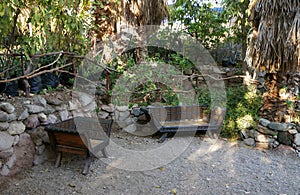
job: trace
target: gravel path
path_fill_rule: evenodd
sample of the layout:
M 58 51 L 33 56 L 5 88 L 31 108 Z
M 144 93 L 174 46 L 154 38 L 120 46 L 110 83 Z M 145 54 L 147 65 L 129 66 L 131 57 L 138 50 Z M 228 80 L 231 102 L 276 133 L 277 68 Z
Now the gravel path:
M 131 195 L 138 194 L 250 194 L 300 194 L 300 168 L 299 164 L 300 160 L 298 157 L 286 156 L 280 153 L 273 151 L 263 151 L 246 147 L 241 142 L 228 142 L 219 139 L 218 142 L 212 145 L 210 140 L 205 140 L 200 136 L 196 136 L 188 148 L 178 157 L 173 161 L 168 164 L 152 170 L 142 171 L 128 171 L 112 167 L 106 164 L 99 159 L 94 159 L 90 169 L 90 173 L 86 176 L 80 174 L 84 162 L 82 157 L 71 155 L 66 155 L 63 159 L 62 164 L 58 169 L 53 166 L 55 159 L 53 158 L 38 166 L 35 166 L 30 169 L 10 178 L 0 178 L 0 194 L 100 194 L 127 194 Z M 128 135 L 119 135 L 113 134 L 113 141 L 120 144 L 121 143 L 131 149 L 140 146 L 157 147 L 161 146 L 152 138 L 141 138 Z M 176 139 L 187 139 L 186 137 Z

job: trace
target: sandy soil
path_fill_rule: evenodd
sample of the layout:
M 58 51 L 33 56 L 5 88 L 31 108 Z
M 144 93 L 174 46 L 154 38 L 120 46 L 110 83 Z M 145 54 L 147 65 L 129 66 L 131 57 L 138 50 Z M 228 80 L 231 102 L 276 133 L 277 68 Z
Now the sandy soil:
M 89 174 L 85 176 L 81 174 L 85 159 L 83 157 L 74 155 L 65 155 L 59 168 L 54 167 L 55 155 L 44 163 L 26 170 L 19 174 L 12 177 L 0 178 L 0 194 L 131 194 L 233 194 L 300 194 L 300 174 L 299 157 L 287 156 L 271 150 L 265 151 L 255 149 L 247 147 L 239 142 L 228 142 L 220 139 L 215 143 L 200 136 L 196 136 L 186 150 L 174 160 L 166 165 L 160 166 L 151 170 L 139 171 L 130 171 L 113 167 L 105 163 L 100 159 L 95 158 L 91 165 Z M 153 138 L 145 137 L 137 137 L 123 133 L 112 133 L 112 141 L 130 150 L 143 149 L 149 147 L 159 148 L 163 145 Z M 174 138 L 183 141 L 187 139 L 187 137 Z M 116 158 L 115 156 L 109 156 L 110 160 Z M 172 140 L 167 138 L 165 143 Z

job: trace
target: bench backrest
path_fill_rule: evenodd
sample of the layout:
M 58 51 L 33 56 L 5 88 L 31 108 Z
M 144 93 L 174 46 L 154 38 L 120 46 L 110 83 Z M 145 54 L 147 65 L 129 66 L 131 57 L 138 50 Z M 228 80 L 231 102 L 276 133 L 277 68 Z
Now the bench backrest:
M 186 120 L 195 120 L 202 119 L 204 110 L 207 109 L 207 106 L 193 105 L 195 106 L 162 106 L 164 107 L 156 106 L 148 106 L 147 108 L 151 117 L 155 118 L 156 121 L 161 122 L 175 121 Z

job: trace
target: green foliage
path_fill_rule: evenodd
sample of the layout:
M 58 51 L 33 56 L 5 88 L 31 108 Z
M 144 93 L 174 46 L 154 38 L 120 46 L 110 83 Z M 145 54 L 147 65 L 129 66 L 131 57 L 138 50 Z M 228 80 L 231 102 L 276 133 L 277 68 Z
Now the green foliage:
M 190 102 L 194 102 L 194 98 L 183 91 L 183 80 L 182 76 L 184 71 L 192 69 L 193 65 L 190 61 L 177 54 L 170 54 L 163 56 L 159 53 L 153 53 L 149 56 L 146 57 L 146 66 L 143 65 L 135 66 L 135 62 L 132 56 L 128 53 L 114 60 L 110 65 L 110 67 L 118 71 L 116 72 L 111 72 L 110 79 L 114 92 L 122 95 L 117 95 L 118 97 L 112 101 L 116 104 L 121 105 L 129 103 L 136 103 L 141 106 L 146 106 L 158 102 L 165 105 L 179 105 L 180 101 L 186 104 L 193 104 Z M 172 64 L 172 66 L 166 64 Z M 125 102 L 129 100 L 131 102 Z
M 85 54 L 88 44 L 87 36 L 90 26 L 91 18 L 89 10 L 91 5 L 89 0 L 78 0 L 72 1 L 68 0 L 54 1 L 42 1 L 44 0 L 33 1 L 19 0 L 21 1 L 9 0 L 2 0 L 0 7 L 0 14 L 1 18 L 0 23 L 0 40 L 4 43 L 0 48 L 1 53 L 6 49 L 10 51 L 14 51 L 25 54 L 28 60 L 30 55 L 38 53 L 44 53 L 52 51 L 64 51 L 75 52 L 81 54 Z
M 239 136 L 239 131 L 246 128 L 249 128 L 255 124 L 259 117 L 257 112 L 262 105 L 262 97 L 258 94 L 253 86 L 245 87 L 247 86 L 238 86 L 236 87 L 231 87 L 227 89 L 227 105 L 226 107 L 227 111 L 224 123 L 224 127 L 222 133 L 223 137 L 236 138 Z
M 198 101 L 200 105 L 203 104 L 207 105 L 211 105 L 211 96 L 208 88 L 206 87 L 201 87 L 203 88 L 199 88 L 197 91 L 198 97 Z
M 295 106 L 293 101 L 291 100 L 287 100 L 286 103 L 288 109 L 294 109 Z
M 184 31 L 188 33 L 194 37 L 202 43 L 205 48 L 213 48 L 220 44 L 222 39 L 226 36 L 227 29 L 225 25 L 227 21 L 222 17 L 221 13 L 218 12 L 212 9 L 212 3 L 204 3 L 198 0 L 176 0 L 174 4 L 170 9 L 171 24 L 176 24 L 174 23 L 179 22 L 184 26 Z
M 178 54 L 171 54 L 171 57 L 169 61 L 169 64 L 171 64 L 183 71 L 186 72 L 186 71 L 194 69 L 194 65 L 186 58 L 185 58 L 182 56 Z
M 95 111 L 97 114 L 100 112 L 100 108 L 98 107 L 97 108 L 96 106 Z
M 223 5 L 224 9 L 223 16 L 229 20 L 233 20 L 235 22 L 234 23 L 231 27 L 233 37 L 239 44 L 247 40 L 244 39 L 247 35 L 250 29 L 249 16 L 249 11 L 248 7 L 249 7 L 250 0 L 223 0 Z
M 232 23 L 229 27 L 230 31 L 228 35 L 227 39 L 239 44 L 242 44 L 242 52 L 243 58 L 245 57 L 247 41 L 247 37 L 250 30 L 251 26 L 249 19 L 250 12 L 249 9 L 250 0 L 223 0 L 223 4 L 224 10 L 222 17 L 226 20 L 231 22 Z
M 261 97 L 256 91 L 254 87 L 252 86 L 247 87 L 242 85 L 240 86 L 230 87 L 226 89 L 227 99 L 226 110 L 226 114 L 223 126 L 223 130 L 221 132 L 221 136 L 233 139 L 238 139 L 240 130 L 246 129 L 255 126 L 256 121 L 259 119 L 258 112 L 259 108 L 261 107 L 263 102 Z M 199 104 L 206 104 L 211 105 L 211 101 L 215 101 L 211 97 L 210 93 L 208 88 L 199 89 Z

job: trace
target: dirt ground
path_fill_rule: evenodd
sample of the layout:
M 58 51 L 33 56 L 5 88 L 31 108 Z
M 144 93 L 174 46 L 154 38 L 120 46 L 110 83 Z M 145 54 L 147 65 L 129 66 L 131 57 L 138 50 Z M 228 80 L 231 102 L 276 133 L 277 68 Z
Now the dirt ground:
M 117 168 L 111 164 L 107 164 L 100 159 L 95 158 L 92 162 L 89 174 L 85 176 L 80 173 L 85 162 L 83 157 L 74 155 L 63 155 L 62 164 L 59 168 L 54 168 L 55 157 L 54 155 L 42 164 L 31 168 L 15 176 L 0 178 L 0 194 L 116 194 L 206 194 L 300 194 L 300 173 L 299 158 L 291 155 L 283 155 L 282 153 L 271 150 L 259 150 L 247 147 L 240 142 L 230 142 L 220 139 L 216 142 L 204 139 L 203 136 L 196 136 L 192 140 L 188 148 L 169 163 L 149 170 L 139 171 L 133 171 Z M 138 137 L 123 133 L 118 133 L 114 132 L 112 135 L 112 141 L 129 150 L 138 150 L 148 148 L 158 148 L 174 139 L 168 139 L 163 143 L 157 143 L 156 139 L 149 137 Z M 185 137 L 173 138 L 183 142 L 190 138 Z M 111 161 L 118 158 L 112 154 L 111 155 L 108 149 Z M 140 160 L 143 162 L 143 156 L 141 156 Z M 147 162 L 145 158 L 145 168 Z

